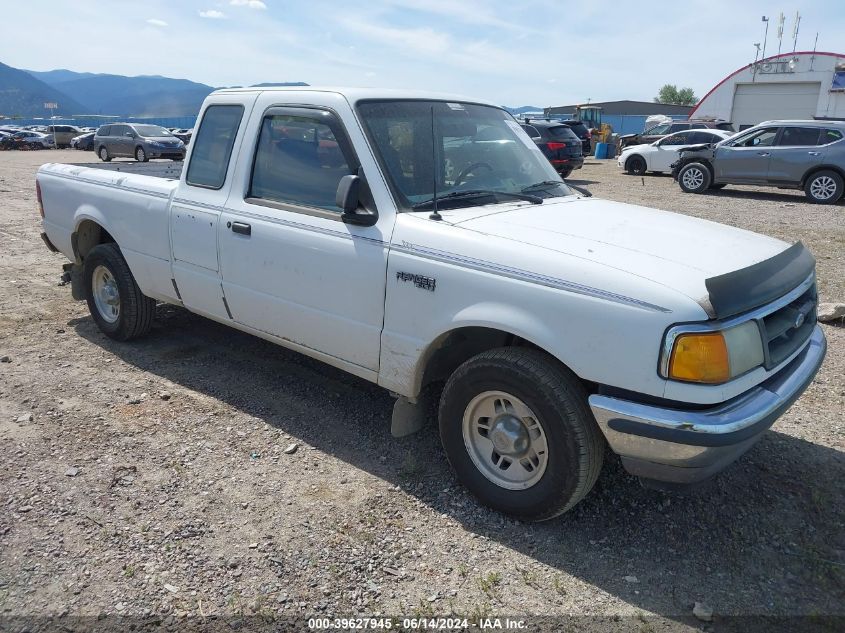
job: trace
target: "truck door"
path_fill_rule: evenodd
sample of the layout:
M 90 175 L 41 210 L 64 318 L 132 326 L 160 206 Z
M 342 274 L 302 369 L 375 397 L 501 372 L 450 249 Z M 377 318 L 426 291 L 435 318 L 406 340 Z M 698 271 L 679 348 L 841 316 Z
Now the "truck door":
M 778 133 L 778 127 L 767 127 L 759 129 L 740 137 L 730 144 L 722 145 L 716 149 L 714 164 L 715 178 L 717 182 L 726 182 L 756 184 L 767 184 L 767 180 L 771 150 Z
M 273 107 L 263 113 L 253 156 L 241 154 L 241 161 L 250 161 L 245 192 L 232 191 L 220 221 L 219 248 L 224 292 L 234 320 L 244 325 L 287 341 L 291 346 L 311 349 L 367 370 L 377 371 L 384 309 L 385 280 L 389 235 L 385 233 L 386 218 L 369 228 L 344 223 L 334 198 L 342 176 L 359 173 L 359 161 L 340 118 L 332 110 L 316 107 Z
M 771 158 L 769 164 L 768 179 L 771 184 L 795 184 L 800 182 L 805 174 L 817 165 L 822 164 L 824 157 L 824 148 L 820 147 L 822 129 L 818 127 L 785 126 L 782 130 L 775 145 L 771 148 Z
M 227 189 L 230 185 L 231 158 L 236 141 L 242 136 L 245 106 L 239 103 L 215 103 L 205 108 L 197 133 L 194 137 L 188 163 L 170 207 L 170 231 L 172 254 L 172 272 L 175 289 L 184 305 L 193 311 L 220 320 L 230 320 L 222 289 L 218 253 L 218 227 Z

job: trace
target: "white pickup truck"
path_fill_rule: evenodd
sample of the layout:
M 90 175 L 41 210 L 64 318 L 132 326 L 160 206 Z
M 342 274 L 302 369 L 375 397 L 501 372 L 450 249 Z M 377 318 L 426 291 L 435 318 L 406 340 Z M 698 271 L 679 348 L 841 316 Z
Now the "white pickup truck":
M 514 119 L 501 108 L 477 101 L 407 92 L 291 88 L 219 90 L 206 98 L 180 180 L 61 164 L 44 164 L 36 178 L 46 244 L 71 260 L 65 267 L 76 299 L 85 299 L 100 330 L 122 342 L 149 331 L 158 301 L 172 304 L 308 355 L 380 385 L 398 396 L 393 427 L 414 430 L 425 402 L 439 395 L 439 429 L 445 452 L 459 479 L 486 505 L 525 519 L 546 520 L 571 508 L 592 489 L 608 444 L 629 472 L 650 483 L 693 484 L 720 472 L 751 446 L 809 385 L 823 359 L 827 344 L 816 322 L 815 260 L 803 246 L 682 215 L 592 198 L 566 185 Z

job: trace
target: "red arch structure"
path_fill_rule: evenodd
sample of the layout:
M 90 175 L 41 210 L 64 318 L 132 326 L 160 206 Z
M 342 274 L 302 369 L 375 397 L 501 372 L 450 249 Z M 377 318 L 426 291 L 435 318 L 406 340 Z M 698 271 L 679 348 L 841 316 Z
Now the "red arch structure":
M 765 58 L 757 61 L 758 64 L 771 61 L 783 57 L 791 57 L 797 55 L 805 55 L 826 56 L 837 57 L 845 59 L 845 54 L 829 52 L 811 51 L 797 51 L 795 52 L 783 53 Z M 692 118 L 699 107 L 709 96 L 725 83 L 738 74 L 753 67 L 755 63 L 750 63 L 738 69 L 727 76 L 709 90 L 707 94 L 700 100 L 689 114 L 689 118 Z

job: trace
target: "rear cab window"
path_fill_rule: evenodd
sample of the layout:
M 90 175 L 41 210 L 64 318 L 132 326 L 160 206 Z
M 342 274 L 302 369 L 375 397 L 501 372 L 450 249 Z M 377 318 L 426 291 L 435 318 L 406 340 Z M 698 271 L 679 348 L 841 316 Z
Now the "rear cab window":
M 193 139 L 193 149 L 186 176 L 186 184 L 193 186 L 211 189 L 220 189 L 224 184 L 236 136 L 243 117 L 244 107 L 239 104 L 218 104 L 209 106 L 205 111 L 198 130 Z

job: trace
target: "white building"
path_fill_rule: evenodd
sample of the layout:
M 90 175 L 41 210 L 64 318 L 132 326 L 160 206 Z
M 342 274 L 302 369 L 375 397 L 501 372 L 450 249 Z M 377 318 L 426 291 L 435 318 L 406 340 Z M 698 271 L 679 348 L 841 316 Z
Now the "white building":
M 737 131 L 767 120 L 786 119 L 845 119 L 845 55 L 827 52 L 796 52 L 777 55 L 743 67 L 728 76 L 707 93 L 690 114 L 690 118 L 714 117 L 731 121 Z

